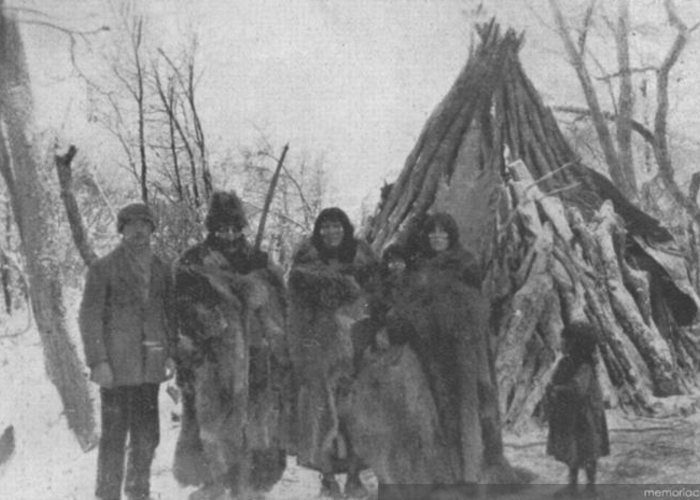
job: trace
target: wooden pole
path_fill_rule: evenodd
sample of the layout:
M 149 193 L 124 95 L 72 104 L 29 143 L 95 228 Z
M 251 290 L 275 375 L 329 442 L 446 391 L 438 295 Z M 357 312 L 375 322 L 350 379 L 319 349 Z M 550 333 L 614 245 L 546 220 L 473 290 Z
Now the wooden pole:
M 287 152 L 289 148 L 289 144 L 286 144 L 283 149 L 277 165 L 276 169 L 270 182 L 270 184 L 262 211 L 254 246 L 255 250 L 259 250 L 262 243 L 266 221 L 279 177 Z

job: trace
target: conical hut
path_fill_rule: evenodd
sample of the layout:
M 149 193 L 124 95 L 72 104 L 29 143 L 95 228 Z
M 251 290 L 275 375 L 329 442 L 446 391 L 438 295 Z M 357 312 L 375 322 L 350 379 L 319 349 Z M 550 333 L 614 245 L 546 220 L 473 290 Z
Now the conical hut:
M 696 316 L 700 301 L 688 279 L 685 261 L 674 249 L 674 238 L 659 222 L 625 199 L 618 189 L 603 175 L 585 166 L 564 138 L 550 109 L 546 107 L 517 59 L 523 37 L 509 29 L 504 34 L 494 22 L 478 27 L 480 39 L 451 89 L 431 115 L 396 181 L 383 194 L 382 200 L 364 233 L 377 252 L 394 241 L 409 240 L 427 213 L 446 210 L 458 220 L 463 243 L 478 255 L 485 279 L 482 286 L 493 304 L 493 378 L 503 425 L 510 428 L 528 422 L 537 409 L 560 351 L 560 330 L 573 319 L 586 319 L 597 325 L 604 336 L 599 351 L 599 374 L 609 405 L 651 415 L 657 398 L 688 393 L 697 388 L 695 373 L 700 362 L 700 345 L 687 327 Z

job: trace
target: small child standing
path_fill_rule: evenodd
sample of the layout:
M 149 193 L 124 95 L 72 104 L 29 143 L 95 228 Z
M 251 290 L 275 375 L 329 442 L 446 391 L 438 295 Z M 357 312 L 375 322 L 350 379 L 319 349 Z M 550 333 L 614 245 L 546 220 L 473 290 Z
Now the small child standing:
M 609 455 L 609 440 L 601 388 L 596 376 L 594 353 L 598 340 L 597 330 L 589 323 L 575 322 L 565 327 L 562 334 L 564 356 L 557 365 L 547 390 L 549 413 L 549 432 L 547 446 L 547 454 L 569 466 L 569 481 L 567 486 L 554 495 L 560 497 L 577 494 L 578 473 L 580 468 L 585 468 L 588 483 L 583 494 L 590 497 L 596 497 L 595 480 L 598 457 Z

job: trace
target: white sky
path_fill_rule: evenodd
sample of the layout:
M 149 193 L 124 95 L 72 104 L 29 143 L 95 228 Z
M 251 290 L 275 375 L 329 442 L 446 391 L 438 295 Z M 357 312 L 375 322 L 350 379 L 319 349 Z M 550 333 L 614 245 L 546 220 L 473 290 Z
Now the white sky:
M 204 70 L 198 96 L 209 144 L 215 152 L 252 144 L 257 133 L 254 126 L 262 127 L 279 147 L 289 140 L 293 152 L 325 153 L 331 190 L 328 202 L 342 206 L 357 215 L 363 199 L 375 200 L 383 180 L 394 180 L 429 114 L 448 90 L 467 59 L 471 25 L 477 18 L 475 6 L 482 2 L 481 21 L 494 12 L 502 25 L 528 30 L 522 57 L 526 71 L 545 98 L 570 103 L 581 98 L 572 70 L 564 65 L 559 42 L 537 17 L 551 23 L 546 0 L 363 0 L 341 1 L 317 0 L 145 0 L 139 4 L 154 14 L 156 30 L 173 35 L 188 25 L 200 34 L 199 67 Z M 68 38 L 44 28 L 25 28 L 32 67 L 37 71 L 36 87 L 40 126 L 63 127 L 63 137 L 96 160 L 109 166 L 110 158 L 101 158 L 94 131 L 83 124 L 79 103 L 85 93 L 74 80 L 56 81 L 56 75 L 66 74 Z M 96 27 L 107 18 L 103 0 L 16 0 L 11 4 L 30 6 L 46 11 L 72 25 Z M 636 21 L 645 24 L 658 18 L 660 0 L 634 0 L 632 6 Z M 582 10 L 584 0 L 563 0 L 567 13 Z M 699 2 L 678 0 L 679 9 L 697 9 Z M 688 121 L 697 122 L 700 112 L 689 113 Z M 660 49 L 666 41 L 662 33 L 658 35 Z

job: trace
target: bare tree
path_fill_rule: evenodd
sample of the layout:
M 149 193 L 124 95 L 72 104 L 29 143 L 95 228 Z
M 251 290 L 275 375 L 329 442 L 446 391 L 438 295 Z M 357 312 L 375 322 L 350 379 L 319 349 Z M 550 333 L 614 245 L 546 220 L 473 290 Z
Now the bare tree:
M 274 255 L 279 263 L 285 266 L 290 263 L 292 250 L 304 236 L 312 230 L 314 221 L 321 209 L 326 186 L 323 171 L 323 156 L 313 157 L 308 151 L 287 155 L 286 161 L 281 161 L 284 148 L 276 148 L 263 131 L 255 148 L 243 150 L 242 175 L 244 179 L 244 191 L 254 219 L 264 212 L 265 201 L 276 167 L 281 165 L 278 183 L 270 206 L 265 234 L 263 240 L 265 245 Z M 279 157 L 276 151 L 280 151 Z
M 152 67 L 152 85 L 159 99 L 159 105 L 155 108 L 158 113 L 164 115 L 167 129 L 167 140 L 172 162 L 172 166 L 166 162 L 162 168 L 174 179 L 177 193 L 182 193 L 183 176 L 180 170 L 180 155 L 184 154 L 186 160 L 190 166 L 188 185 L 191 189 L 194 204 L 197 208 L 211 195 L 213 188 L 212 174 L 209 166 L 208 151 L 204 132 L 197 105 L 196 92 L 196 82 L 198 78 L 195 66 L 197 39 L 193 36 L 189 44 L 173 57 L 162 48 L 158 49 L 159 61 L 165 63 L 163 68 L 155 62 Z M 203 188 L 203 194 L 200 194 L 200 182 Z
M 637 200 L 639 194 L 633 157 L 632 133 L 636 132 L 651 149 L 658 168 L 658 175 L 667 191 L 673 199 L 695 222 L 700 223 L 700 208 L 697 203 L 697 195 L 700 188 L 700 173 L 693 176 L 688 193 L 684 193 L 675 179 L 675 170 L 669 149 L 668 115 L 669 111 L 669 76 L 684 50 L 691 34 L 698 26 L 689 27 L 683 21 L 677 10 L 674 0 L 664 0 L 664 10 L 670 25 L 676 31 L 676 35 L 665 56 L 658 66 L 632 67 L 629 50 L 629 0 L 618 0 L 617 21 L 614 30 L 618 66 L 616 71 L 601 77 L 606 83 L 619 78 L 619 89 L 617 99 L 613 101 L 614 111 L 604 111 L 598 102 L 596 91 L 584 58 L 585 46 L 580 46 L 577 51 L 572 46 L 572 34 L 557 0 L 549 0 L 559 32 L 570 60 L 576 71 L 589 108 L 569 106 L 557 106 L 556 110 L 590 118 L 594 125 L 613 181 L 632 200 Z M 656 74 L 656 105 L 652 128 L 634 119 L 634 90 L 632 74 L 652 72 Z M 617 144 L 615 149 L 610 130 L 611 124 L 615 125 Z M 595 8 L 595 0 L 589 3 L 590 16 Z M 581 33 L 587 32 L 588 28 L 585 22 Z M 649 92 L 645 84 L 642 91 Z
M 61 191 L 61 197 L 63 201 L 75 245 L 79 252 L 85 264 L 89 266 L 98 258 L 88 237 L 87 230 L 83 221 L 73 189 L 73 176 L 71 163 L 78 150 L 73 146 L 70 146 L 67 152 L 62 155 L 56 154 L 54 158 Z
M 32 141 L 33 119 L 33 102 L 23 46 L 16 20 L 8 16 L 4 9 L 4 2 L 0 0 L 0 171 L 10 194 L 13 215 L 18 228 L 26 262 L 31 302 L 45 354 L 47 375 L 57 388 L 63 404 L 68 423 L 84 449 L 90 449 L 96 442 L 94 414 L 82 365 L 66 326 L 60 266 L 51 243 L 51 229 L 48 216 L 52 209 L 49 195 L 40 176 L 38 156 Z
M 585 60 L 587 25 L 594 11 L 596 0 L 590 0 L 585 17 L 584 29 L 578 39 L 580 43 L 577 47 L 570 29 L 557 0 L 549 0 L 559 35 L 563 43 L 570 62 L 575 70 L 590 111 L 590 115 L 598 137 L 612 179 L 628 198 L 635 200 L 638 195 L 636 179 L 631 161 L 631 148 L 628 142 L 632 101 L 631 90 L 629 83 L 629 66 L 625 69 L 620 88 L 620 101 L 622 108 L 618 122 L 618 141 L 622 140 L 620 154 L 616 149 L 611 132 L 604 118 L 601 105 Z M 620 63 L 629 63 L 629 51 L 627 29 L 629 14 L 626 0 L 621 0 L 620 18 L 616 40 L 618 49 L 618 58 Z

